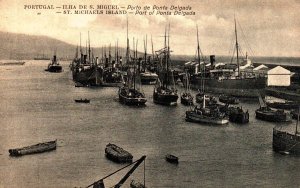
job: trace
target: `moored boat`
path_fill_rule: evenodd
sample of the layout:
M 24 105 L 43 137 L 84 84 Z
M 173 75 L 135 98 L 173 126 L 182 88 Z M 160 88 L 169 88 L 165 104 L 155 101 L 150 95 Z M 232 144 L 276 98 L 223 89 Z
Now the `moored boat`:
M 191 86 L 195 89 L 201 88 L 201 83 L 205 79 L 206 91 L 212 93 L 224 94 L 241 97 L 253 98 L 257 97 L 257 93 L 261 93 L 264 92 L 266 85 L 266 77 L 261 75 L 256 76 L 251 69 L 245 71 L 246 67 L 251 68 L 252 64 L 250 60 L 246 54 L 245 65 L 241 66 L 241 62 L 239 60 L 239 53 L 241 48 L 239 47 L 238 40 L 236 24 L 236 20 L 234 18 L 235 22 L 235 29 L 234 27 L 235 35 L 235 40 L 236 64 L 230 63 L 235 66 L 229 67 L 217 67 L 215 64 L 215 56 L 213 55 L 210 56 L 210 64 L 205 65 L 207 74 L 197 74 L 192 75 L 191 80 Z
M 158 77 L 159 76 L 155 73 L 151 72 L 142 72 L 141 74 L 140 72 L 141 83 L 147 85 L 155 84 Z
M 223 94 L 219 96 L 219 101 L 226 104 L 239 104 L 239 101 L 236 97 L 228 95 Z
M 90 100 L 88 99 L 75 99 L 75 102 L 78 103 L 90 103 Z
M 299 114 L 300 109 L 299 107 L 297 114 L 297 121 L 294 134 L 292 134 L 286 131 L 279 130 L 275 128 L 273 128 L 273 144 L 272 142 L 273 150 L 275 151 L 284 154 L 291 154 L 289 153 L 296 154 L 300 154 L 300 133 L 298 132 Z
M 109 143 L 109 144 L 106 145 L 105 152 L 107 158 L 115 162 L 122 163 L 132 162 L 133 158 L 132 154 L 120 147 L 114 144 Z
M 188 105 L 193 105 L 193 97 L 190 93 L 186 93 L 186 92 L 182 94 L 181 97 L 181 104 Z
M 194 122 L 199 123 L 203 123 L 219 125 L 223 125 L 228 124 L 229 121 L 228 120 L 225 116 L 225 114 L 221 112 L 220 111 L 218 107 L 214 108 L 209 108 L 205 107 L 205 103 L 204 101 L 203 106 L 197 106 L 192 110 L 190 110 L 186 111 L 186 121 Z
M 164 48 L 158 51 L 157 50 L 157 55 L 159 58 L 161 63 L 159 67 L 158 66 L 159 71 L 159 75 L 153 92 L 153 102 L 157 104 L 166 105 L 177 105 L 178 96 L 177 91 L 175 87 L 175 84 L 173 75 L 173 71 L 171 71 L 170 66 L 170 53 L 169 40 L 169 36 L 167 37 L 166 34 L 166 30 L 164 38 L 165 38 Z M 168 46 L 167 43 L 167 39 L 168 37 Z
M 288 110 L 293 109 L 299 108 L 298 107 L 300 104 L 296 102 L 292 101 L 286 101 L 284 102 L 266 102 L 266 105 L 272 108 L 280 109 L 284 109 Z
M 270 108 L 266 106 L 267 107 L 261 107 L 255 111 L 256 115 L 256 118 L 259 119 L 272 122 L 289 122 L 291 121 L 291 117 L 289 113 L 285 112 L 283 111 L 285 110 L 273 110 Z
M 133 105 L 137 106 L 144 105 L 147 101 L 145 95 L 142 90 L 140 80 L 139 74 L 139 70 L 136 66 L 136 62 L 138 61 L 137 54 L 137 42 L 136 45 L 132 47 L 135 48 L 134 54 L 130 61 L 130 51 L 129 46 L 128 31 L 127 33 L 127 40 L 126 59 L 126 63 L 128 67 L 126 81 L 123 86 L 119 88 L 118 94 L 119 98 L 119 102 L 124 104 L 127 105 Z
M 40 153 L 49 151 L 57 149 L 56 148 L 56 140 L 52 141 L 46 142 L 43 143 L 40 143 L 33 145 L 25 147 L 13 149 L 9 149 L 9 152 L 11 156 L 19 156 L 31 154 Z
M 289 133 L 285 131 L 279 130 L 275 128 L 273 128 L 273 140 L 272 147 L 273 145 L 273 150 L 277 152 L 286 154 L 290 154 L 290 153 L 299 155 L 300 153 L 300 136 L 299 132 L 297 132 L 294 134 Z
M 146 188 L 144 184 L 141 183 L 134 180 L 132 180 L 130 184 L 130 187 L 133 188 Z
M 179 163 L 178 159 L 179 158 L 173 155 L 169 154 L 165 156 L 166 160 L 167 161 L 171 163 L 179 164 L 177 163 Z
M 185 82 L 184 87 L 185 85 L 185 90 L 183 94 L 181 96 L 181 103 L 185 105 L 193 105 L 193 97 L 191 93 L 190 92 L 189 78 L 189 74 L 188 73 L 184 74 L 186 75 L 185 78 Z
M 144 93 L 138 91 L 138 90 L 124 86 L 119 88 L 119 101 L 124 104 L 127 105 L 133 105 L 137 106 L 146 105 L 144 104 L 148 101 L 147 100 L 145 96 Z
M 241 124 L 244 124 L 249 122 L 249 114 L 248 110 L 246 111 L 245 111 L 241 108 L 240 107 L 236 107 L 230 106 L 231 107 L 227 107 L 225 110 L 226 115 L 228 115 L 230 123 L 231 122 L 237 123 Z

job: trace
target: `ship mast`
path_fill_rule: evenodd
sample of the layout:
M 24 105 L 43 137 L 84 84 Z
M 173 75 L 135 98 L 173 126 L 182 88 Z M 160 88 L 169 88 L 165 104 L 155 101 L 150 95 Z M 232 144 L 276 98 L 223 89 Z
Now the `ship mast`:
M 154 54 L 153 43 L 152 36 L 151 34 L 151 39 L 152 53 L 152 60 L 154 63 Z
M 166 75 L 163 75 L 167 77 L 165 80 L 164 78 L 164 82 L 163 85 L 166 89 L 167 85 L 168 84 L 166 84 L 168 79 L 168 63 L 167 50 L 166 52 L 167 48 L 167 43 L 166 39 L 167 41 L 166 37 L 167 39 L 166 32 L 167 27 L 165 27 L 165 34 L 164 38 L 165 36 L 164 43 L 164 52 L 165 60 L 166 66 L 165 64 L 166 68 L 165 66 L 166 70 Z
M 88 46 L 89 44 L 88 49 L 88 57 L 89 55 L 88 59 L 89 57 L 89 63 L 91 63 L 91 56 L 90 58 L 91 53 L 90 42 L 89 30 L 88 33 L 88 44 L 89 42 Z
M 142 68 L 143 68 L 143 72 L 145 72 L 145 68 L 147 63 L 147 36 L 146 34 L 146 39 L 144 41 L 144 51 L 145 49 L 144 56 L 144 64 Z
M 197 30 L 197 57 L 199 68 L 199 73 L 200 71 L 201 66 L 200 57 L 200 49 L 199 38 L 198 29 L 198 25 L 196 26 Z M 201 87 L 200 92 L 203 92 L 204 94 L 204 80 L 203 73 L 201 73 Z M 205 72 L 205 63 L 203 69 Z
M 127 42 L 126 55 L 126 62 L 127 66 L 129 62 L 129 49 L 130 51 L 129 44 L 128 31 L 128 15 L 127 18 Z
M 299 116 L 300 110 L 300 106 L 299 106 L 297 118 L 296 128 L 295 131 L 295 135 L 299 134 L 298 133 L 298 128 Z
M 238 45 L 237 34 L 236 23 L 235 14 L 234 16 L 235 26 L 235 30 L 236 44 L 237 59 L 238 73 L 238 77 L 240 77 L 240 71 L 239 60 Z

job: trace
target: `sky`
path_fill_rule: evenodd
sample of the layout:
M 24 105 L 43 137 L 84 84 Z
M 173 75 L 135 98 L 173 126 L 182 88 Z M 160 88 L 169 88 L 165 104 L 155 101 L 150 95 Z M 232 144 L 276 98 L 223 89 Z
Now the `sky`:
M 188 55 L 195 55 L 197 46 L 197 34 L 196 25 L 198 25 L 200 47 L 203 54 L 208 55 L 212 54 L 221 55 L 232 55 L 234 44 L 234 16 L 236 17 L 237 23 L 238 42 L 244 54 L 247 52 L 250 56 L 291 56 L 300 57 L 300 21 L 298 13 L 300 8 L 300 0 L 184 0 L 180 1 L 156 0 L 44 0 L 0 0 L 0 31 L 36 35 L 43 35 L 58 39 L 71 44 L 77 45 L 80 41 L 80 32 L 82 36 L 82 43 L 85 43 L 89 30 L 91 42 L 91 46 L 96 47 L 106 46 L 110 45 L 114 46 L 118 40 L 119 46 L 126 47 L 126 15 L 78 15 L 72 14 L 68 15 L 56 13 L 57 9 L 51 10 L 24 9 L 24 5 L 52 5 L 55 7 L 65 5 L 74 5 L 78 7 L 80 5 L 117 5 L 121 7 L 125 7 L 138 5 L 142 7 L 146 5 L 152 6 L 190 6 L 196 15 L 187 16 L 175 15 L 168 16 L 158 15 L 128 15 L 128 25 L 130 44 L 132 46 L 133 38 L 138 41 L 138 50 L 144 51 L 144 39 L 147 34 L 147 51 L 151 53 L 151 37 L 152 35 L 154 50 L 157 50 L 163 47 L 164 40 L 163 36 L 165 31 L 166 26 L 170 25 L 170 47 L 173 54 Z

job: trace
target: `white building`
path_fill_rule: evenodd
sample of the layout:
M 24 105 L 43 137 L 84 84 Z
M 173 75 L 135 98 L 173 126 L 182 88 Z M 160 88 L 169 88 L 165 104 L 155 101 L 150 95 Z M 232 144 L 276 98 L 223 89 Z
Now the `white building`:
M 290 86 L 291 74 L 292 73 L 288 70 L 280 66 L 278 66 L 272 69 L 267 72 L 268 78 L 267 85 L 270 86 Z

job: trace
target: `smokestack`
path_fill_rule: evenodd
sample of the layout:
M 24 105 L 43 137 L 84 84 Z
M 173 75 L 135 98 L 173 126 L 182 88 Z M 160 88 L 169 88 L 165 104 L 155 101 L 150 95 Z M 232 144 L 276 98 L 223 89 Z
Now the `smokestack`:
M 53 61 L 56 62 L 56 55 L 53 56 Z
M 211 67 L 212 69 L 214 67 L 215 59 L 215 55 L 210 55 L 210 59 Z
M 87 58 L 87 55 L 84 55 L 84 64 L 86 64 L 87 60 L 86 62 Z

